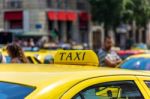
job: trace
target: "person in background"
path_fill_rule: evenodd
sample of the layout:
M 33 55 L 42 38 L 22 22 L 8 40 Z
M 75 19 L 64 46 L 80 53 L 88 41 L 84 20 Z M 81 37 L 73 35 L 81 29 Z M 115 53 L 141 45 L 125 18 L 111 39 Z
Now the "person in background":
M 8 54 L 11 58 L 11 63 L 28 63 L 28 62 L 21 47 L 18 45 L 14 43 L 12 43 L 8 45 L 6 49 Z
M 26 39 L 24 39 L 22 43 L 23 48 L 24 47 L 27 47 L 28 45 L 28 43 Z
M 116 52 L 112 50 L 113 42 L 113 41 L 112 37 L 108 36 L 107 36 L 104 41 L 104 47 L 98 51 L 98 55 L 100 63 L 100 66 L 102 66 L 115 67 L 122 62 L 121 58 L 118 56 Z
M 133 38 L 128 35 L 127 36 L 126 45 L 126 49 L 129 50 L 131 50 L 134 44 Z
M 3 63 L 7 63 L 6 60 L 6 59 L 2 54 L 0 51 L 0 63 L 5 64 Z
M 34 40 L 35 39 L 31 38 L 29 40 L 29 45 L 30 47 L 34 47 L 35 45 Z

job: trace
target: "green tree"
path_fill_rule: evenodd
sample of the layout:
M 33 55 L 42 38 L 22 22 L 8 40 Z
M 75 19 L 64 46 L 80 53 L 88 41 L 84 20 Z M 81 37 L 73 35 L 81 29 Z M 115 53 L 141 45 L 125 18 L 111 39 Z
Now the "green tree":
M 114 26 L 118 25 L 121 21 L 128 22 L 132 22 L 134 20 L 139 24 L 144 25 L 147 20 L 149 20 L 150 14 L 150 0 L 89 0 L 92 6 L 92 10 L 93 20 L 95 22 L 101 23 L 104 22 L 106 27 L 113 26 Z
M 120 21 L 124 16 L 125 15 L 131 14 L 133 13 L 132 10 L 128 9 L 128 7 L 131 8 L 130 6 L 134 5 L 132 1 L 131 3 L 131 0 L 89 0 L 90 4 L 91 2 L 92 8 L 93 21 L 99 22 L 99 23 L 103 22 L 107 25 L 109 26 L 110 25 L 114 25 L 119 22 L 120 22 Z

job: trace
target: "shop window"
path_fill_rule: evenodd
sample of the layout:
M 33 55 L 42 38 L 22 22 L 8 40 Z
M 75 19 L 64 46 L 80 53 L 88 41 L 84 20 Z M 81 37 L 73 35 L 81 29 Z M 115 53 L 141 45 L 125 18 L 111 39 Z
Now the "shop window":
M 47 0 L 47 7 L 49 8 L 53 7 L 53 0 Z
M 85 3 L 79 2 L 77 2 L 77 9 L 80 10 L 85 10 L 86 8 L 86 7 Z
M 5 1 L 5 8 L 12 8 L 10 9 L 16 8 L 14 9 L 18 8 L 22 8 L 22 0 L 9 0 Z
M 18 21 L 14 20 L 16 21 L 11 21 L 9 22 L 10 26 L 10 29 L 22 29 L 23 27 L 23 25 L 22 20 L 16 20 Z
M 57 7 L 60 8 L 66 8 L 66 0 L 57 0 Z

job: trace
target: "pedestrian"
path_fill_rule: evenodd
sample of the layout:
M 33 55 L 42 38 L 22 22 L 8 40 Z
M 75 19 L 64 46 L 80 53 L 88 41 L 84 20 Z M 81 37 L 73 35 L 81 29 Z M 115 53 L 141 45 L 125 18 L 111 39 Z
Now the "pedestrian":
M 126 45 L 126 49 L 129 50 L 131 50 L 134 44 L 133 38 L 128 35 L 127 36 Z
M 112 37 L 108 36 L 107 36 L 104 41 L 104 47 L 98 51 L 99 60 L 100 62 L 100 66 L 115 67 L 122 62 L 121 58 L 118 56 L 116 52 L 112 50 L 113 45 L 113 41 Z
M 34 47 L 35 45 L 34 40 L 35 39 L 31 38 L 29 40 L 29 45 L 30 47 Z
M 8 45 L 6 49 L 8 54 L 11 58 L 11 63 L 28 63 L 28 62 L 21 47 L 15 43 L 12 43 Z
M 24 38 L 22 45 L 23 47 L 27 47 L 28 45 L 27 39 L 26 41 Z

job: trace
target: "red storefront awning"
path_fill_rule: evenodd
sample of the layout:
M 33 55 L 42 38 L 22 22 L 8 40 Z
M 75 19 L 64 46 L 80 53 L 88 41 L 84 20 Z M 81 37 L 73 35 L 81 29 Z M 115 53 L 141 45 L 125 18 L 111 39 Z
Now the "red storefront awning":
M 70 12 L 60 11 L 56 12 L 58 11 L 50 11 L 49 10 L 48 15 L 49 20 L 53 20 L 64 21 L 76 21 L 77 19 L 77 14 L 75 12 L 71 12 L 70 10 Z
M 74 12 L 67 12 L 67 21 L 76 21 L 77 19 L 77 14 Z
M 57 20 L 57 12 L 53 11 L 49 11 L 48 14 L 49 21 L 50 20 Z
M 58 12 L 58 20 L 61 21 L 66 21 L 67 20 L 66 13 L 65 11 L 62 11 Z
M 80 16 L 80 20 L 83 21 L 89 21 L 91 17 L 89 13 L 85 12 L 81 12 L 79 16 Z
M 22 20 L 23 18 L 23 12 L 21 11 L 8 11 L 10 12 L 5 12 L 4 15 L 4 19 L 9 21 L 14 20 Z

